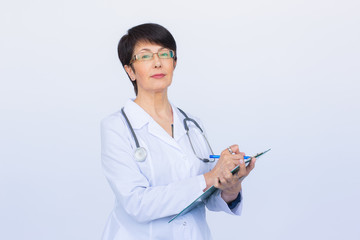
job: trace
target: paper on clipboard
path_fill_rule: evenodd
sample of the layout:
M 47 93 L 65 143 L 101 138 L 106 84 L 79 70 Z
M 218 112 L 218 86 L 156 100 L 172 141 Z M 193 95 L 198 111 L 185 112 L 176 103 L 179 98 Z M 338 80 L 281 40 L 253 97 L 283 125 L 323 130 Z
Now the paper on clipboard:
M 178 217 L 183 215 L 187 213 L 196 207 L 201 204 L 203 204 L 204 200 L 205 200 L 215 192 L 218 190 L 216 187 L 212 186 L 207 190 L 190 204 L 186 207 L 179 213 L 168 222 L 169 223 L 171 222 Z M 253 156 L 249 159 L 244 162 L 247 164 L 249 164 L 252 158 L 258 158 L 264 154 L 271 150 L 271 148 L 263 152 L 257 154 Z M 236 167 L 231 171 L 233 175 L 234 174 L 237 173 L 240 167 L 239 165 Z

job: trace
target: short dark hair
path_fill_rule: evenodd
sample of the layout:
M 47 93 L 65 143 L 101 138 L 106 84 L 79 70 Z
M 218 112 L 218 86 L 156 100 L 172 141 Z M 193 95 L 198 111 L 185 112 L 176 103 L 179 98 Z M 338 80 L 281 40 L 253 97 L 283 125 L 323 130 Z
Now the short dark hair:
M 158 44 L 166 48 L 172 49 L 175 53 L 174 60 L 176 61 L 177 57 L 176 50 L 176 43 L 174 38 L 170 32 L 164 27 L 158 24 L 150 23 L 145 23 L 147 24 L 142 24 L 134 27 L 128 30 L 127 34 L 124 35 L 120 40 L 118 44 L 118 55 L 121 62 L 123 66 L 127 65 L 131 66 L 130 62 L 133 56 L 134 52 L 135 45 L 139 42 L 143 41 Z M 137 95 L 138 90 L 136 80 L 132 82 L 129 76 L 130 81 L 131 81 L 134 87 L 135 94 Z

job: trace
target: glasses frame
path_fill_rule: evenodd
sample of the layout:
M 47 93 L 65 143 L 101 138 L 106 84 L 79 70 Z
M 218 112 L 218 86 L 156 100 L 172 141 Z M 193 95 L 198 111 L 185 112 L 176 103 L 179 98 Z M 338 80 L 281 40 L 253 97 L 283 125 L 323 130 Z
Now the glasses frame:
M 162 49 L 155 53 L 150 51 L 145 51 L 151 53 L 151 58 L 144 60 L 139 59 L 139 55 L 140 53 L 134 55 L 131 59 L 130 64 L 134 63 L 136 61 L 150 61 L 154 59 L 154 54 L 157 54 L 160 60 L 161 59 L 170 59 L 170 58 L 174 59 L 175 57 L 175 51 L 170 49 L 168 50 L 171 54 L 172 52 L 172 57 L 162 57 L 159 55 L 159 51 L 160 52 L 166 49 L 167 48 L 163 49 Z

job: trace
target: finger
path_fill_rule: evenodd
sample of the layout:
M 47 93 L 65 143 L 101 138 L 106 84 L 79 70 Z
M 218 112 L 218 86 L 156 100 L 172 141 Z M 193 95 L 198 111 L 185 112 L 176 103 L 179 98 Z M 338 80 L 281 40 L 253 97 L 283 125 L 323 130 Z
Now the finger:
M 220 157 L 219 161 L 222 160 L 222 161 L 226 161 L 230 159 L 237 160 L 239 160 L 245 156 L 245 153 L 244 153 L 237 151 L 237 153 L 235 153 L 231 154 L 228 150 L 229 149 L 226 149 L 222 151 Z M 238 165 L 238 163 L 235 164 Z M 237 148 L 238 150 L 238 147 Z
M 238 174 L 234 174 L 233 176 L 232 174 L 231 184 L 234 185 L 238 184 L 239 178 L 237 175 Z
M 221 152 L 221 155 L 231 155 L 231 154 L 227 148 L 225 149 Z
M 239 150 L 239 146 L 236 144 L 234 144 L 229 147 L 232 151 L 232 152 L 236 154 L 240 153 Z
M 237 166 L 238 164 L 239 166 L 239 160 L 243 158 L 240 154 L 236 154 L 232 155 L 228 155 L 223 157 L 222 165 L 225 166 L 226 166 L 227 169 L 231 170 Z
M 230 159 L 239 160 L 243 158 L 244 158 L 244 154 L 238 153 L 239 154 L 234 154 L 229 156 L 225 156 Z
M 222 186 L 227 185 L 228 184 L 228 180 L 224 177 L 220 177 L 219 180 L 220 178 L 220 182 Z
M 249 172 L 252 171 L 255 166 L 256 158 L 252 158 L 250 162 L 246 168 L 247 172 L 247 174 L 251 173 Z
M 245 178 L 246 176 L 243 176 L 238 179 L 241 183 Z
M 238 176 L 239 178 L 243 176 L 247 175 L 247 171 L 244 159 L 243 158 L 239 160 L 239 166 L 240 168 L 238 172 Z
M 214 186 L 216 188 L 220 188 L 221 187 L 221 183 L 219 178 L 218 177 L 215 179 Z
M 221 171 L 221 174 L 224 176 L 226 176 L 227 173 L 231 173 L 239 164 L 239 159 L 229 159 L 229 161 L 225 162 Z
M 235 153 L 233 149 L 234 147 L 232 146 L 234 145 L 230 146 L 223 150 L 221 154 L 227 155 L 231 155 Z
M 227 171 L 224 175 L 224 179 L 228 182 L 227 183 L 232 181 L 233 175 L 229 170 L 228 173 Z
M 238 154 L 228 155 L 222 156 L 221 161 L 218 161 L 216 165 L 217 166 L 222 170 L 219 171 L 223 173 L 221 174 L 225 174 L 226 171 L 232 171 L 235 167 L 239 165 L 239 161 L 244 158 L 244 153 L 240 153 Z
M 230 166 L 234 168 L 235 167 L 238 165 L 239 165 L 239 160 L 243 158 L 243 156 L 239 154 L 235 154 L 233 155 L 232 155 L 224 157 L 224 163 L 229 164 L 228 166 Z
M 232 159 L 236 166 L 239 165 L 239 160 L 244 160 L 245 153 L 239 152 L 241 153 L 235 154 L 229 157 Z

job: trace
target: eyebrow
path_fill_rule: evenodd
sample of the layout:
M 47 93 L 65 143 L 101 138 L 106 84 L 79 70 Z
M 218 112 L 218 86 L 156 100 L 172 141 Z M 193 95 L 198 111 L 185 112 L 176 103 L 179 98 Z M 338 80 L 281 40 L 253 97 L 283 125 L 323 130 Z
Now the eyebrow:
M 151 52 L 151 50 L 147 48 L 144 48 L 138 51 L 139 52 L 143 51 L 147 51 Z M 168 49 L 166 47 L 162 47 L 157 50 L 159 51 L 163 49 Z

